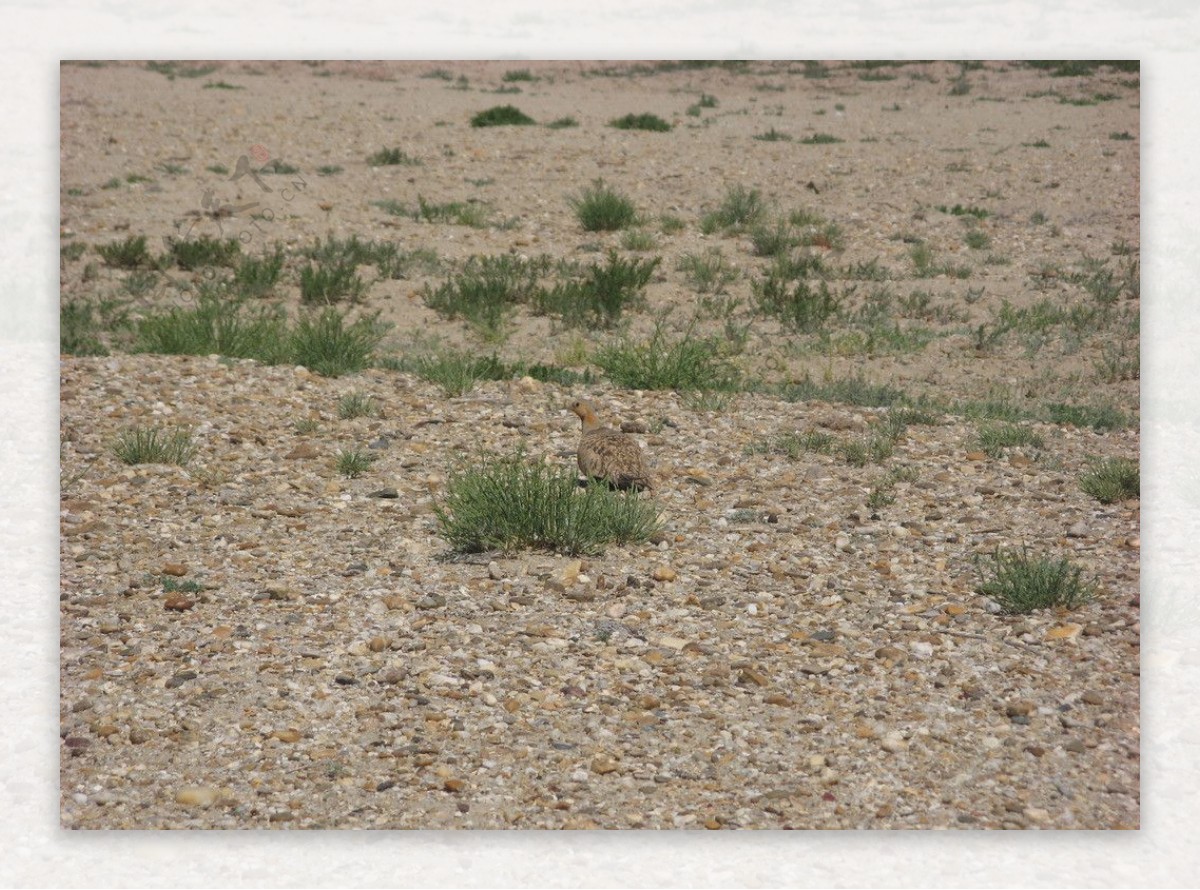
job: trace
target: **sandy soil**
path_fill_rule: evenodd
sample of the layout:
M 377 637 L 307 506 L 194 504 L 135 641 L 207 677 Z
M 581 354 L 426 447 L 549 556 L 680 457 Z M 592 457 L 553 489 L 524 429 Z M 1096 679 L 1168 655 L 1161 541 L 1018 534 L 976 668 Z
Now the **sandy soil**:
M 515 445 L 569 464 L 578 428 L 563 411 L 568 389 L 531 380 L 490 383 L 457 400 L 413 376 L 382 370 L 330 381 L 300 370 L 210 359 L 120 355 L 63 359 L 63 824 L 70 827 L 1136 827 L 1138 820 L 1138 502 L 1102 506 L 1078 490 L 1077 478 L 1094 456 L 1138 458 L 1137 423 L 1112 432 L 1030 421 L 1045 445 L 983 459 L 971 443 L 977 425 L 953 412 L 931 427 L 910 427 L 887 466 L 855 468 L 824 454 L 790 460 L 754 450 L 774 435 L 813 428 L 846 438 L 877 428 L 887 411 L 744 395 L 720 411 L 694 411 L 675 394 L 589 388 L 610 418 L 641 420 L 664 478 L 665 538 L 583 562 L 537 554 L 447 564 L 430 512 L 450 453 L 472 444 Z M 90 248 L 126 237 L 237 236 L 249 255 L 284 245 L 290 272 L 273 297 L 298 310 L 295 251 L 327 236 L 385 240 L 441 263 L 370 283 L 362 307 L 395 324 L 385 347 L 401 356 L 444 344 L 584 369 L 589 351 L 620 334 L 644 337 L 664 315 L 670 329 L 741 340 L 734 357 L 746 375 L 775 383 L 860 377 L 933 399 L 1138 409 L 1136 286 L 1115 290 L 1103 321 L 1017 328 L 985 343 L 998 320 L 1036 307 L 1084 313 L 1098 305 L 1095 274 L 1135 269 L 1139 250 L 1139 90 L 1136 75 L 1107 71 L 1063 78 L 1016 63 L 929 63 L 877 68 L 761 62 L 738 68 L 579 63 L 216 63 L 149 70 L 143 62 L 62 67 L 62 239 L 90 249 L 62 266 L 62 300 L 123 296 L 140 312 L 187 300 L 199 274 L 170 269 L 137 296 Z M 500 339 L 489 341 L 429 310 L 422 296 L 470 255 L 511 253 L 596 262 L 608 249 L 662 260 L 641 307 L 615 332 L 582 331 L 521 310 Z M 768 267 L 746 232 L 704 234 L 699 223 L 735 185 L 759 190 L 775 215 L 804 210 L 836 227 L 812 249 L 842 275 L 850 312 L 889 292 L 896 330 L 928 334 L 918 348 L 892 349 L 849 320 L 826 339 L 794 335 L 754 309 L 754 284 Z M 974 555 L 1022 542 L 1077 558 L 1098 581 L 1098 598 L 1075 613 L 998 616 L 974 590 Z M 107 449 L 123 426 L 146 421 L 192 424 L 203 446 L 194 467 L 124 468 Z M 583 232 L 569 200 L 598 177 L 634 199 L 647 240 L 632 250 L 625 234 Z M 482 228 L 390 214 L 379 202 L 417 203 L 478 203 L 490 216 Z M 737 274 L 721 294 L 701 294 L 680 261 L 717 248 Z M 381 442 L 382 461 L 361 481 L 337 477 L 328 458 L 347 443 Z M 472 128 L 471 115 L 498 104 L 515 104 L 539 126 Z M 870 510 L 864 498 L 897 465 L 913 471 L 888 509 Z M 338 398 L 367 391 L 384 407 L 379 419 L 337 420 Z M 166 573 L 204 588 L 185 609 L 149 580 Z M 615 130 L 609 120 L 652 112 L 674 125 L 668 133 Z M 283 161 L 297 172 L 235 176 L 242 156 Z M 370 167 L 367 155 L 397 147 L 420 164 Z M 942 272 L 923 275 L 912 254 L 922 244 Z M 310 416 L 319 428 L 298 436 L 292 422 Z

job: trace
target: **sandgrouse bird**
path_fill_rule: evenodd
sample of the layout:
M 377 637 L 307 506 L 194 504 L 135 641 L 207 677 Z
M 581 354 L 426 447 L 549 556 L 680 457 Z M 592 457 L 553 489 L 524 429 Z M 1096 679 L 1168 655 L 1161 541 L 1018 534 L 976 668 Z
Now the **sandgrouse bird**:
M 584 400 L 574 400 L 569 409 L 580 418 L 582 425 L 582 434 L 577 451 L 578 467 L 587 478 L 603 480 L 618 489 L 650 489 L 654 487 L 653 476 L 638 443 L 630 436 L 622 432 L 601 425 L 591 404 Z

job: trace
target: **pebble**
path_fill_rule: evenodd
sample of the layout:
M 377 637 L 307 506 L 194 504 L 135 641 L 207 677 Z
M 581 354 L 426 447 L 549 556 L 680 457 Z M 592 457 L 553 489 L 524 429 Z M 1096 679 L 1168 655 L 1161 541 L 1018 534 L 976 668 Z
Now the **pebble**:
M 883 736 L 880 742 L 882 748 L 887 751 L 893 753 L 897 753 L 908 749 L 908 743 L 901 732 L 897 731 L 890 731 Z
M 217 803 L 221 798 L 221 793 L 218 788 L 203 786 L 190 786 L 179 789 L 175 796 L 175 802 L 185 806 L 207 808 Z

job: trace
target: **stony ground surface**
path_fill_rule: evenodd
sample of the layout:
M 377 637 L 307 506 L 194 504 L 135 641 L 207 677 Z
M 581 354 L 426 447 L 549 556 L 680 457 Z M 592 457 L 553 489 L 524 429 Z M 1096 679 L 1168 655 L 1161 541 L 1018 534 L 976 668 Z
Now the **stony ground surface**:
M 977 449 L 977 424 L 949 412 L 907 427 L 887 461 L 856 468 L 835 455 L 763 453 L 783 433 L 824 432 L 842 443 L 867 437 L 889 411 L 745 394 L 711 412 L 673 393 L 566 387 L 524 379 L 484 383 L 458 399 L 411 375 L 377 369 L 337 380 L 251 361 L 121 354 L 62 358 L 62 825 L 72 828 L 1136 828 L 1139 824 L 1139 503 L 1101 504 L 1078 489 L 1078 477 L 1094 457 L 1138 457 L 1139 432 L 1026 422 L 1044 444 L 988 456 Z M 736 181 L 765 189 L 783 206 L 814 206 L 846 231 L 842 263 L 882 258 L 901 294 L 922 286 L 962 312 L 925 351 L 897 355 L 795 348 L 771 323 L 753 318 L 745 370 L 865 376 L 948 398 L 1008 397 L 1137 406 L 1137 379 L 1100 379 L 1093 368 L 1107 340 L 971 349 L 971 329 L 1001 305 L 1086 299 L 1064 270 L 1137 240 L 1137 140 L 1137 101 L 1127 77 L 1062 78 L 1001 64 L 971 73 L 971 92 L 949 93 L 959 66 L 929 64 L 878 82 L 847 68 L 818 81 L 765 65 L 751 74 L 693 70 L 623 78 L 588 76 L 586 66 L 544 68 L 522 95 L 490 96 L 509 65 L 444 65 L 471 88 L 424 76 L 430 66 L 226 66 L 212 77 L 246 88 L 231 92 L 132 66 L 63 67 L 63 243 L 177 233 L 211 163 L 232 167 L 247 143 L 277 145 L 299 167 L 345 166 L 273 219 L 270 235 L 291 248 L 333 231 L 433 250 L 447 262 L 508 249 L 565 256 L 593 249 L 563 197 L 600 174 L 629 190 L 647 212 L 679 215 L 686 228 L 658 236 L 663 273 L 648 291 L 651 310 L 694 303 L 676 259 L 715 243 L 750 272 L 762 267 L 738 239 L 703 239 L 695 222 Z M 635 421 L 660 473 L 661 535 L 584 560 L 533 552 L 449 559 L 433 511 L 453 456 L 466 448 L 524 446 L 532 457 L 571 466 L 579 422 L 565 407 L 578 394 L 594 400 L 606 419 Z M 1076 611 L 1005 616 L 977 592 L 976 556 L 1019 545 L 1072 559 L 1096 580 L 1096 599 Z M 388 220 L 369 203 L 380 197 L 463 199 L 474 190 L 516 224 L 479 229 Z M 375 283 L 367 302 L 397 324 L 398 351 L 435 332 L 451 344 L 474 341 L 420 304 L 420 279 Z M 110 447 L 121 430 L 144 423 L 191 426 L 199 451 L 187 468 L 120 464 Z M 521 316 L 500 349 L 507 355 L 558 360 L 580 334 Z M 907 232 L 972 265 L 971 279 L 913 279 Z M 574 114 L 580 128 L 468 128 L 473 111 L 510 100 L 542 121 Z M 64 261 L 63 298 L 113 293 L 124 273 Z M 932 206 L 988 205 L 991 264 L 962 245 L 963 221 Z M 602 124 L 630 110 L 675 118 L 672 134 L 621 133 Z M 422 167 L 370 169 L 361 158 L 387 143 L 423 156 Z M 378 458 L 364 476 L 348 480 L 333 469 L 337 451 L 370 447 Z M 190 173 L 99 187 L 191 151 Z M 340 420 L 339 399 L 354 392 L 373 396 L 379 416 Z M 754 141 L 770 125 L 796 136 L 836 131 L 842 144 Z M 683 111 L 703 92 L 720 99 L 707 127 Z M 1046 94 L 1121 94 L 1089 106 L 1062 102 Z M 890 478 L 893 503 L 867 506 Z M 747 277 L 730 289 L 749 302 Z

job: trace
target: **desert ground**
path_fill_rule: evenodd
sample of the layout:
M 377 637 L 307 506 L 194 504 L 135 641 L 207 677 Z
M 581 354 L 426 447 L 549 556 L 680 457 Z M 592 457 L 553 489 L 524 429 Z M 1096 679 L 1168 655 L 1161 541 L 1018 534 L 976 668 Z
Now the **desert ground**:
M 1139 460 L 1139 73 L 1127 65 L 796 62 L 124 62 L 65 62 L 61 69 L 61 823 L 66 828 L 1136 829 L 1139 825 L 1139 500 L 1100 500 L 1080 484 L 1101 460 Z M 647 449 L 659 483 L 640 497 L 658 512 L 651 537 L 582 555 L 535 548 L 464 554 L 449 547 L 438 513 L 463 455 L 520 452 L 530 462 L 573 470 L 580 423 L 566 405 L 583 396 Z M 242 305 L 299 320 L 329 308 L 381 331 L 368 367 L 335 376 L 293 361 L 145 350 L 145 325 L 169 312 L 191 313 L 247 259 L 273 256 L 281 268 Z M 547 291 L 619 261 L 649 270 L 643 286 L 619 312 L 583 318 L 540 296 L 476 318 L 441 301 L 484 258 L 537 270 Z M 980 588 L 999 552 L 1068 561 L 1092 594 L 1077 603 L 1014 613 Z M 697 343 L 712 385 L 630 385 L 610 359 L 623 349 L 662 354 Z M 351 240 L 389 250 L 387 262 L 361 262 L 351 295 L 315 301 L 303 288 L 321 247 Z M 132 428 L 188 429 L 195 453 L 184 465 L 122 462 L 114 447 Z M 580 201 L 601 187 L 627 198 L 637 215 L 617 231 L 586 229 Z M 170 258 L 177 243 L 236 240 L 239 260 L 194 266 Z M 788 315 L 770 300 L 808 286 L 831 297 L 820 317 Z M 455 387 L 435 371 L 475 358 L 502 370 Z M 142 235 L 152 260 L 123 266 L 107 249 Z M 476 127 L 476 115 L 511 104 L 532 123 Z M 625 115 L 654 115 L 663 130 L 615 128 Z M 355 475 L 340 460 L 353 451 L 373 458 Z M 756 216 L 729 220 L 735 195 Z

